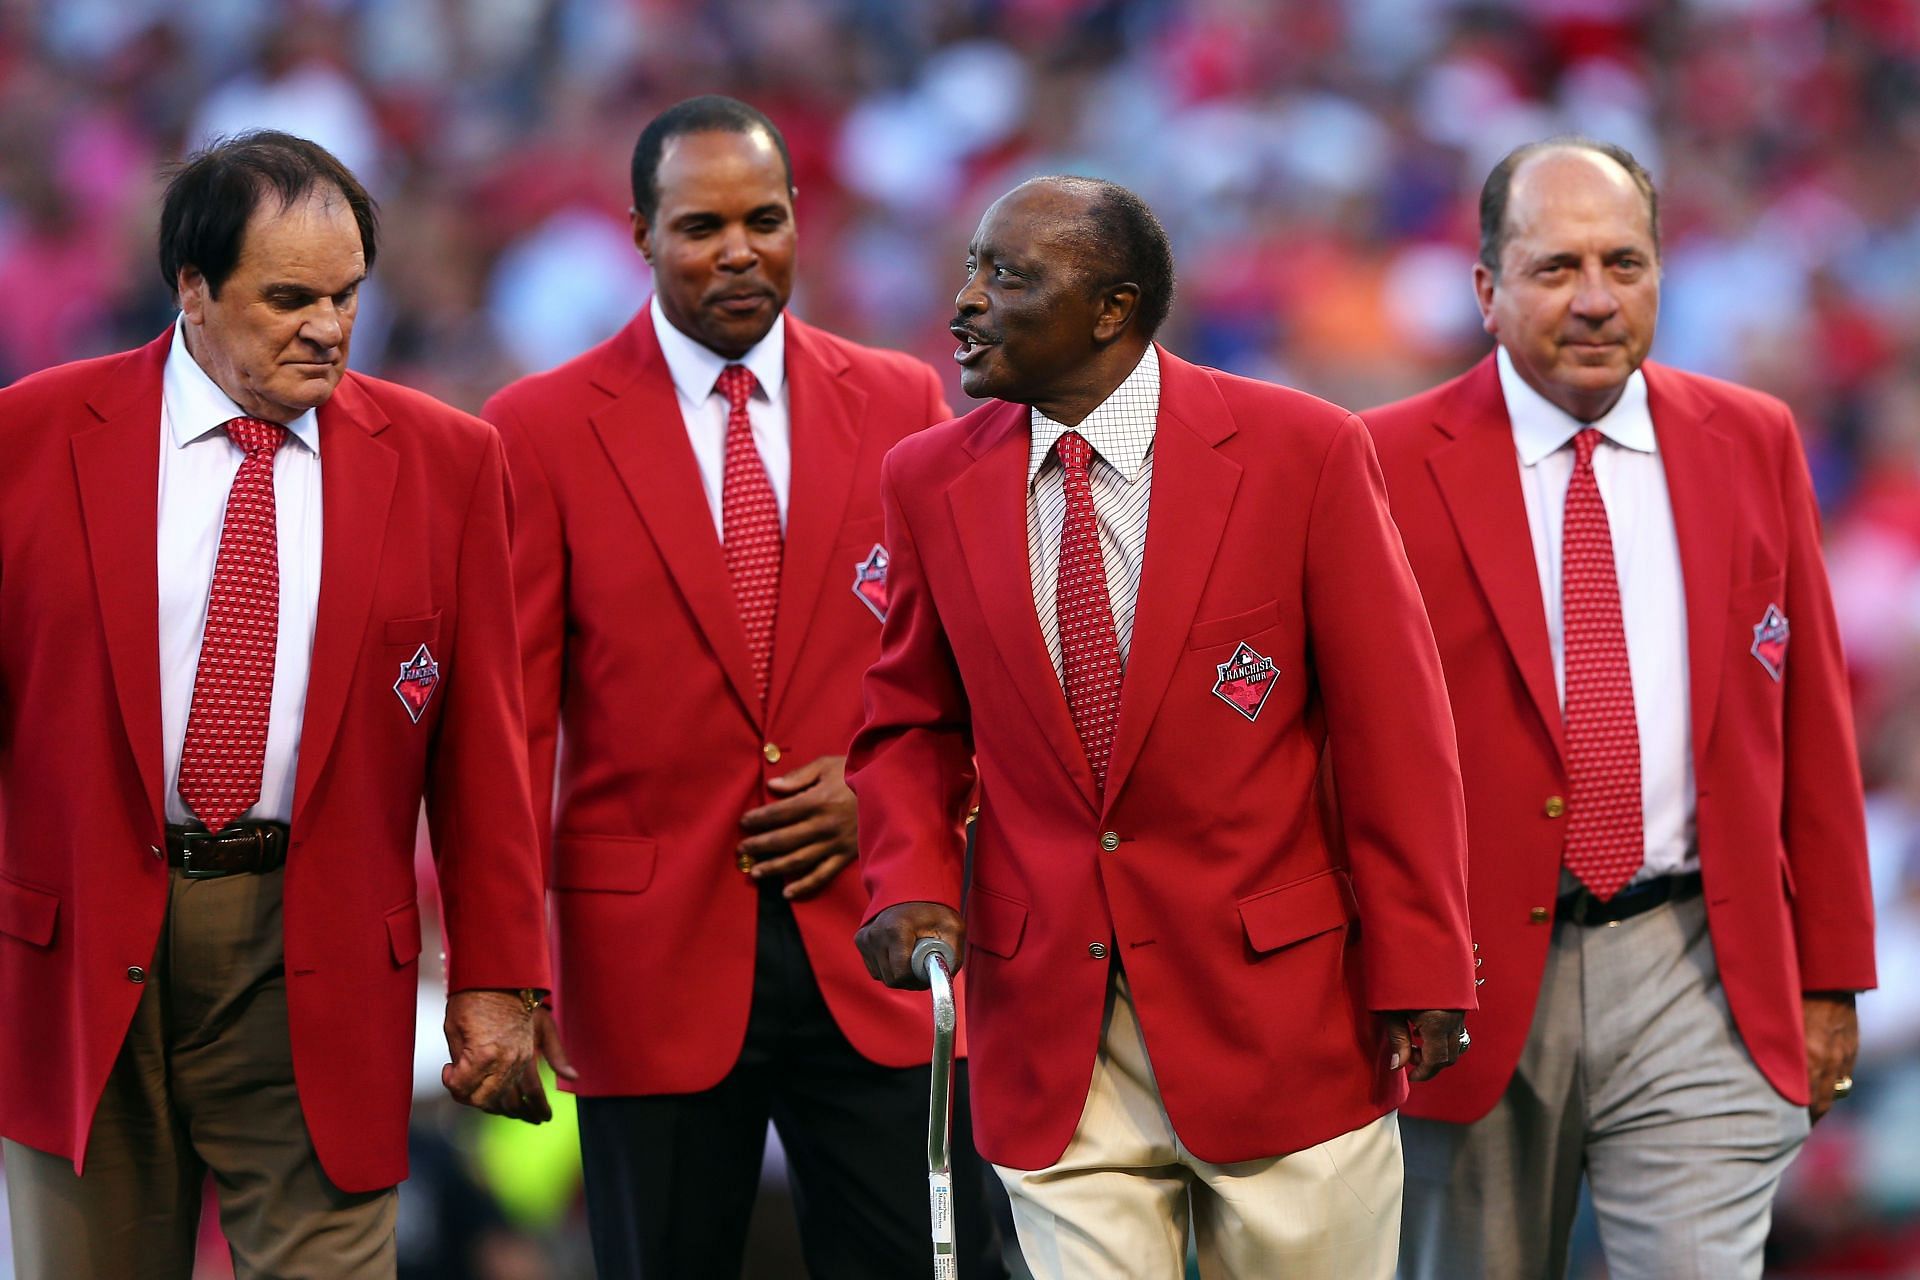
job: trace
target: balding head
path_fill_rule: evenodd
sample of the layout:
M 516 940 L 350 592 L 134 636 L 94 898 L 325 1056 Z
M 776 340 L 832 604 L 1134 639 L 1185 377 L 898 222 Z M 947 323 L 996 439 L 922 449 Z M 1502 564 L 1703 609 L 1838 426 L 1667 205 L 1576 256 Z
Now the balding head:
M 1645 207 L 1648 233 L 1656 257 L 1659 251 L 1658 197 L 1650 175 L 1631 153 L 1619 145 L 1570 134 L 1524 144 L 1505 155 L 1486 178 L 1480 197 L 1480 262 L 1497 276 L 1500 271 L 1503 252 L 1511 231 L 1509 213 L 1515 184 L 1520 180 L 1521 171 L 1546 161 L 1586 163 L 1614 173 L 1632 185 Z

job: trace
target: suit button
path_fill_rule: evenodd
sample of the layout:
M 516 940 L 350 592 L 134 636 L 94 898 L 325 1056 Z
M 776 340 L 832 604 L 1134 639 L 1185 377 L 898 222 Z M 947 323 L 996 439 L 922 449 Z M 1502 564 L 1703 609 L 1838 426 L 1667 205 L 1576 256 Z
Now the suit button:
M 1543 807 L 1543 812 L 1548 819 L 1558 819 L 1564 815 L 1566 807 L 1563 797 L 1555 794 L 1546 798 Z
M 764 758 L 769 764 L 778 763 L 782 756 L 781 749 L 774 743 L 768 742 L 763 745 L 762 752 Z
M 1109 950 L 1105 944 L 1097 941 L 1089 944 L 1087 949 L 1090 957 L 1097 960 L 1106 958 Z
M 1120 842 L 1120 837 L 1114 832 L 1109 831 L 1102 834 L 1100 841 L 1101 848 L 1105 851 L 1112 852 L 1118 849 Z
M 1529 917 L 1531 922 L 1536 924 L 1547 922 L 1550 917 L 1549 909 L 1541 905 L 1530 908 Z
M 126 976 L 129 982 L 136 984 L 142 984 L 146 979 L 146 971 L 140 966 L 128 966 Z

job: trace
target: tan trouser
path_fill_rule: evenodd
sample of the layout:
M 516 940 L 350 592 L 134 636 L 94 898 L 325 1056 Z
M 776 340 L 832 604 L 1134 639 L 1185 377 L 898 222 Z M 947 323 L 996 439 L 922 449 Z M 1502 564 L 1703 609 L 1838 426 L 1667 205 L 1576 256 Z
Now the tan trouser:
M 1079 1126 L 1058 1163 L 1036 1172 L 996 1167 L 1009 1192 L 1022 1252 L 1037 1280 L 1131 1278 L 1175 1280 L 1182 1275 L 1190 1221 L 1204 1277 L 1217 1280 L 1390 1280 L 1394 1271 L 1400 1223 L 1402 1165 L 1396 1117 L 1392 1114 L 1314 1147 L 1278 1157 L 1220 1166 L 1197 1159 L 1178 1141 L 1162 1105 L 1124 975 L 1115 973 L 1101 1047 Z
M 327 1181 L 312 1147 L 296 1095 L 287 1022 L 281 927 L 282 872 L 192 880 L 175 871 L 166 920 L 127 1039 L 109 1076 L 92 1128 L 82 1178 L 68 1161 L 7 1140 L 3 1148 L 16 1269 L 20 1280 L 184 1280 L 191 1276 L 203 1184 L 212 1173 L 237 1280 L 389 1280 L 395 1272 L 395 1192 L 344 1193 Z

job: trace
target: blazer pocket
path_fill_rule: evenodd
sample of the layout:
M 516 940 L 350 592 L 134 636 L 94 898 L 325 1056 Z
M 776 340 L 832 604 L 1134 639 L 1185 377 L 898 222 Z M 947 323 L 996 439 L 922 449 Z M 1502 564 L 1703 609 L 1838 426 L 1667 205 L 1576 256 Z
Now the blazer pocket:
M 441 611 L 435 611 L 430 614 L 412 618 L 388 620 L 384 624 L 384 640 L 386 644 L 414 649 L 423 644 L 432 644 L 437 640 Z
M 852 519 L 843 523 L 838 532 L 836 542 L 841 545 L 864 544 L 869 547 L 873 544 L 882 541 L 884 533 L 884 520 L 878 517 Z
M 1357 916 L 1345 872 L 1335 868 L 1239 899 L 1237 904 L 1248 943 L 1258 953 L 1272 952 L 1350 923 Z
M 1231 644 L 1250 637 L 1275 625 L 1280 621 L 1280 607 L 1277 598 L 1242 613 L 1223 618 L 1197 623 L 1190 630 L 1188 645 L 1189 649 L 1201 649 L 1222 644 Z
M 1010 958 L 1017 952 L 1023 937 L 1028 911 L 1027 904 L 975 885 L 966 916 L 966 944 L 1002 958 Z
M 625 893 L 640 893 L 648 888 L 654 875 L 656 860 L 656 842 L 648 837 L 617 835 L 562 835 L 555 836 L 551 887 L 561 890 Z
M 0 931 L 38 947 L 48 947 L 51 943 L 55 932 L 59 903 L 58 896 L 0 876 Z
M 385 921 L 393 962 L 396 967 L 405 967 L 417 959 L 422 949 L 421 921 L 417 902 L 410 901 L 392 909 L 385 914 Z

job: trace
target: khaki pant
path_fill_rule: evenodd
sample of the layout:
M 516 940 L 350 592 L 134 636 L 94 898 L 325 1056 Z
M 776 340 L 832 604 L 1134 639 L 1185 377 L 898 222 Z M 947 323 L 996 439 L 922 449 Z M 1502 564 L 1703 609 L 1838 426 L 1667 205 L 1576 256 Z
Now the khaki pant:
M 187 1280 L 192 1272 L 203 1185 L 212 1174 L 237 1280 L 387 1280 L 395 1274 L 395 1192 L 343 1193 L 328 1181 L 312 1148 L 296 1094 L 287 1021 L 281 928 L 282 872 L 193 880 L 175 871 L 166 920 L 130 1031 L 106 1084 L 88 1143 L 84 1178 L 67 1161 L 8 1140 L 3 1148 L 16 1269 L 20 1280 Z
M 1202 1274 L 1214 1280 L 1391 1280 L 1400 1230 L 1401 1156 L 1396 1117 L 1391 1115 L 1311 1148 L 1278 1157 L 1217 1166 L 1197 1159 L 1180 1143 L 1163 1109 L 1124 975 L 1115 972 L 1100 1052 L 1079 1126 L 1058 1163 L 1034 1172 L 995 1166 L 1007 1188 L 1024 1258 L 1037 1280 L 1133 1278 L 1175 1280 L 1182 1276 L 1190 1224 L 1197 1243 Z

